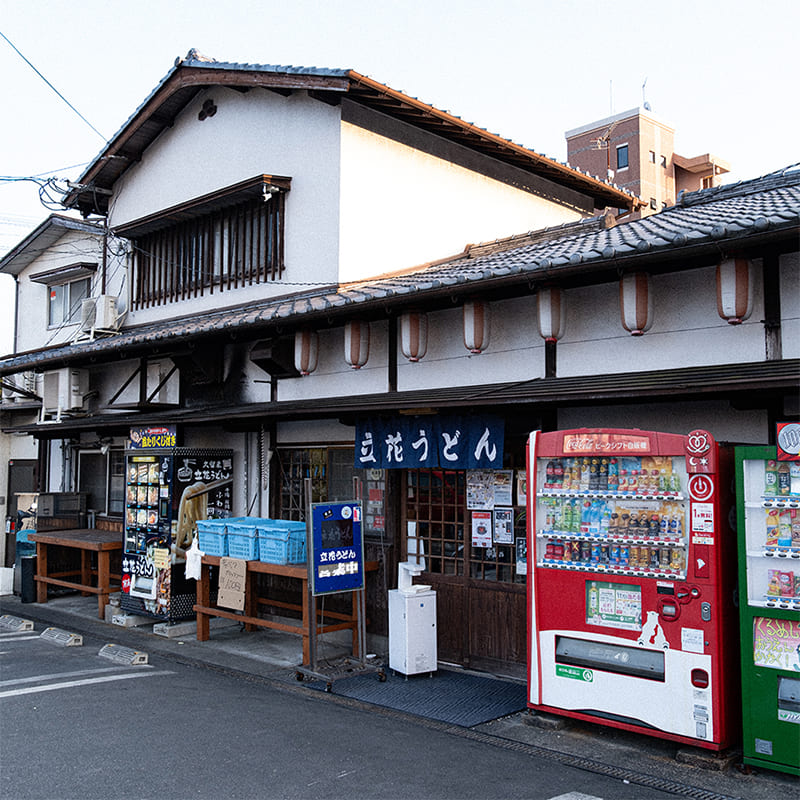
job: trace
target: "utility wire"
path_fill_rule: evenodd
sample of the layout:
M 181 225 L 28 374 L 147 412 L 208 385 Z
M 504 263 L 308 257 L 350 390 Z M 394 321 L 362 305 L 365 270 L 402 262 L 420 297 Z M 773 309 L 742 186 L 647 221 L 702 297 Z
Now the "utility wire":
M 19 50 L 0 30 L 0 35 L 9 45 L 63 101 L 99 136 L 107 143 L 107 138 L 94 127 L 54 86 Z

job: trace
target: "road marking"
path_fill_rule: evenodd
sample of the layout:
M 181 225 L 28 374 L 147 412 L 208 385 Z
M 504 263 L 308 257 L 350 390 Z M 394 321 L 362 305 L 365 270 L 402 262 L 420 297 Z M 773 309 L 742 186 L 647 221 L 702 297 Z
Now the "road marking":
M 601 798 L 580 792 L 569 792 L 549 799 L 552 800 L 604 800 Z
M 149 671 L 150 672 L 133 673 L 105 676 L 80 680 L 55 683 L 0 692 L 0 699 L 10 697 L 75 687 L 114 681 L 145 677 L 151 677 L 175 674 L 171 671 L 159 671 L 155 672 Z
M 25 683 L 33 683 L 39 681 L 57 680 L 63 678 L 72 678 L 84 676 L 88 676 L 112 672 L 121 672 L 125 667 L 111 667 L 107 668 L 89 669 L 63 673 L 44 674 L 23 678 L 0 681 L 0 688 L 17 685 Z M 153 669 L 146 664 L 145 669 Z

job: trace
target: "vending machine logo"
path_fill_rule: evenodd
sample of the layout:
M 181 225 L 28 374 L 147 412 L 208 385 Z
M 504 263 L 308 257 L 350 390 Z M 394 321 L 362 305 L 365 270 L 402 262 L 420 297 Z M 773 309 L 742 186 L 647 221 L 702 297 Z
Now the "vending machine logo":
M 714 493 L 714 481 L 705 475 L 699 474 L 689 476 L 688 488 L 691 499 L 698 502 L 705 502 L 711 499 Z
M 800 460 L 800 424 L 796 423 L 777 423 L 777 456 L 778 460 Z
M 712 473 L 716 471 L 716 454 L 712 446 L 714 441 L 712 436 L 705 430 L 697 429 L 690 432 L 686 437 L 685 443 L 687 472 L 692 473 Z
M 688 434 L 686 449 L 689 454 L 694 455 L 702 455 L 708 452 L 710 448 L 710 435 L 705 430 L 694 430 Z

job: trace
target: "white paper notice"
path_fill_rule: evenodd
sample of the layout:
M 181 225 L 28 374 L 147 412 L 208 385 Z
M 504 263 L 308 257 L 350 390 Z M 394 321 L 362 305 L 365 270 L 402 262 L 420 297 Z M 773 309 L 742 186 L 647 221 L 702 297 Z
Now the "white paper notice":
M 685 652 L 691 652 L 700 654 L 704 653 L 704 634 L 702 630 L 697 629 L 681 628 L 681 649 Z

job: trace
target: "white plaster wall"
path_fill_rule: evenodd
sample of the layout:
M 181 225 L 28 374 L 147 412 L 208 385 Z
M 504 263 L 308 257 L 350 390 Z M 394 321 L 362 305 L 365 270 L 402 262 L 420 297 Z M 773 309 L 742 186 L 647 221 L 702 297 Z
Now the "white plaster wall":
M 398 391 L 406 391 L 430 388 L 444 388 L 456 385 L 479 385 L 498 382 L 527 380 L 544 376 L 544 342 L 538 334 L 535 296 L 529 296 L 490 303 L 490 339 L 488 348 L 480 355 L 473 355 L 465 348 L 463 336 L 463 310 L 461 306 L 455 308 L 428 314 L 428 348 L 425 357 L 416 363 L 409 362 L 402 354 L 398 335 Z
M 565 335 L 558 345 L 558 373 L 560 377 L 596 374 L 656 370 L 735 362 L 762 361 L 764 357 L 763 308 L 760 268 L 756 268 L 754 309 L 749 321 L 737 326 L 730 325 L 719 317 L 716 306 L 715 268 L 701 269 L 651 277 L 650 288 L 654 295 L 653 327 L 642 336 L 633 337 L 621 326 L 618 282 L 566 291 L 567 318 Z
M 175 121 L 144 153 L 141 162 L 130 168 L 118 183 L 109 214 L 110 226 L 117 226 L 261 174 L 292 177 L 291 189 L 287 196 L 285 260 L 287 268 L 282 280 L 135 312 L 128 321 L 140 323 L 207 310 L 302 290 L 309 284 L 331 284 L 337 279 L 339 171 L 339 110 L 298 91 L 285 98 L 273 92 L 256 90 L 243 94 L 227 89 L 215 88 L 198 96 Z M 215 115 L 199 122 L 198 112 L 206 98 L 213 99 L 218 109 Z
M 353 369 L 344 361 L 344 327 L 338 327 L 319 332 L 319 357 L 317 369 L 310 375 L 298 378 L 281 380 L 278 384 L 278 399 L 282 401 L 309 399 L 320 397 L 359 395 L 386 392 L 388 387 L 388 324 L 385 320 L 371 323 L 369 359 L 361 369 Z
M 404 269 L 461 252 L 467 244 L 491 240 L 580 219 L 578 212 L 348 123 L 343 123 L 341 137 L 341 231 L 339 255 L 341 280 L 346 282 L 389 271 Z
M 761 410 L 736 411 L 725 401 L 672 402 L 666 401 L 657 403 L 588 407 L 562 408 L 558 410 L 558 430 L 585 427 L 637 428 L 643 430 L 681 434 L 685 434 L 697 428 L 708 430 L 719 442 L 766 444 L 769 436 L 767 413 Z
M 18 281 L 17 326 L 16 351 L 21 352 L 70 341 L 78 329 L 77 324 L 48 328 L 49 286 L 32 282 L 30 276 L 83 261 L 97 263 L 98 268 L 92 279 L 92 292 L 95 296 L 100 290 L 102 259 L 102 239 L 81 231 L 67 230 L 52 246 L 45 250 L 26 268 L 20 273 Z
M 782 332 L 782 347 L 783 357 L 787 359 L 800 358 L 800 255 L 793 253 L 781 257 L 780 266 Z
M 307 446 L 319 446 L 323 444 L 354 444 L 355 427 L 344 425 L 334 420 L 311 420 L 306 421 L 279 422 L 276 427 L 276 440 L 275 447 L 298 445 Z

